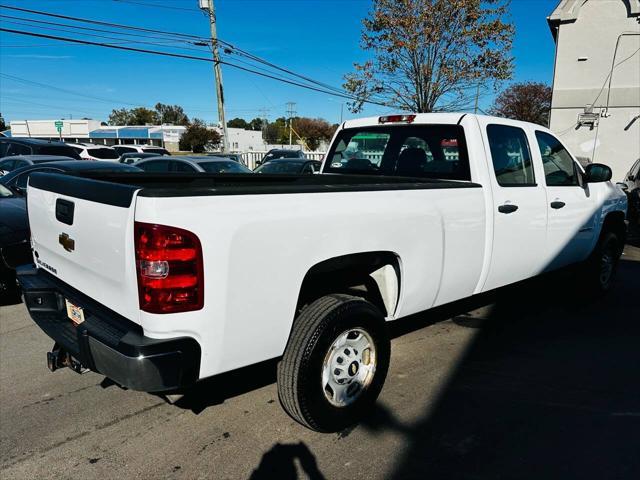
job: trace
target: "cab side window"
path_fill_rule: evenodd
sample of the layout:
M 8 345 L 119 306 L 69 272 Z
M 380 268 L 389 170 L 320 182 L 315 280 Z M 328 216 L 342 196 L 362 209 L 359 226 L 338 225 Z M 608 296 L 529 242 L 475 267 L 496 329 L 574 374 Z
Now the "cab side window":
M 505 187 L 536 186 L 532 161 L 526 134 L 521 128 L 505 125 L 492 124 L 487 126 L 487 133 L 496 179 L 499 185 Z
M 548 133 L 536 131 L 536 137 L 542 159 L 547 186 L 579 186 L 579 172 L 572 157 L 557 139 Z

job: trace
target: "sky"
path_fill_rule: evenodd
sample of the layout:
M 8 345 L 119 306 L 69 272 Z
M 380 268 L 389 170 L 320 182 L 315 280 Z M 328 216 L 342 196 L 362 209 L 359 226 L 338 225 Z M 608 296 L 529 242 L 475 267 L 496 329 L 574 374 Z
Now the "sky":
M 92 118 L 106 121 L 112 109 L 137 105 L 151 107 L 158 102 L 183 106 L 187 114 L 211 122 L 218 121 L 212 67 L 211 63 L 73 44 L 0 32 L 0 73 L 21 79 L 0 76 L 0 111 L 5 120 L 29 119 Z M 371 0 L 215 0 L 219 38 L 243 50 L 296 72 L 337 87 L 342 85 L 343 75 L 351 71 L 353 63 L 365 60 L 368 55 L 360 49 L 361 22 L 370 9 Z M 343 99 L 289 85 L 223 66 L 223 76 L 227 119 L 241 117 L 249 120 L 263 115 L 262 109 L 267 109 L 267 118 L 271 120 L 285 115 L 287 102 L 295 102 L 297 115 L 324 118 L 333 123 L 343 119 L 390 112 L 386 107 L 368 106 L 358 114 L 350 113 Z M 1 4 L 159 30 L 209 36 L 209 21 L 197 8 L 198 0 L 0 0 Z M 512 54 L 515 60 L 514 82 L 529 81 L 552 82 L 554 54 L 554 44 L 546 19 L 559 0 L 512 0 L 510 15 L 516 29 Z M 78 38 L 72 33 L 25 26 L 17 19 L 0 18 L 0 27 Z M 155 45 L 138 46 L 144 48 L 172 51 L 188 55 L 211 57 L 204 47 L 188 45 L 195 50 L 177 50 Z M 0 14 L 64 23 L 72 22 L 1 9 Z M 485 110 L 491 105 L 495 94 L 488 90 L 480 99 L 480 107 Z M 99 38 L 93 40 L 107 42 L 115 40 Z

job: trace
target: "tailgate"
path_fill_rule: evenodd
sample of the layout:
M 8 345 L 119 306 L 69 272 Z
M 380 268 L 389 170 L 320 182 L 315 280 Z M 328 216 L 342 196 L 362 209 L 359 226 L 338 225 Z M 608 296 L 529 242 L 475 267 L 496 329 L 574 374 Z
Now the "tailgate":
M 36 266 L 45 269 L 66 283 L 105 306 L 134 322 L 139 323 L 139 309 L 134 247 L 134 215 L 136 194 L 139 187 L 65 175 L 45 173 L 35 173 L 30 176 L 27 200 L 29 221 Z

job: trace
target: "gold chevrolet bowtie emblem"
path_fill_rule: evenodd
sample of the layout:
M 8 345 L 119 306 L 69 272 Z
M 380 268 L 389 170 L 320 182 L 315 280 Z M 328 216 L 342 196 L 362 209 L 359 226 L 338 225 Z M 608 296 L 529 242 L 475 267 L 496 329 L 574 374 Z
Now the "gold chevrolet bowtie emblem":
M 73 251 L 75 247 L 75 240 L 69 237 L 69 235 L 65 233 L 63 233 L 59 235 L 59 241 L 60 245 L 62 245 L 65 250 L 69 252 Z

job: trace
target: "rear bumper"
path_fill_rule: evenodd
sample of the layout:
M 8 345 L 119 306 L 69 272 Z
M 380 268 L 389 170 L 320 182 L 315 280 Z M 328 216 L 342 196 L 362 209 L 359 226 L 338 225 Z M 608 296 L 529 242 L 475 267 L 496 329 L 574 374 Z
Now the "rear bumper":
M 83 366 L 110 378 L 122 386 L 135 390 L 154 392 L 174 390 L 191 385 L 198 379 L 201 354 L 200 346 L 195 339 L 187 337 L 168 339 L 155 339 L 144 336 L 141 327 L 100 304 L 41 269 L 26 266 L 17 268 L 17 277 L 23 291 L 25 303 L 32 318 L 40 328 L 62 348 L 78 360 Z M 67 317 L 65 299 L 83 308 L 85 321 L 76 327 Z

